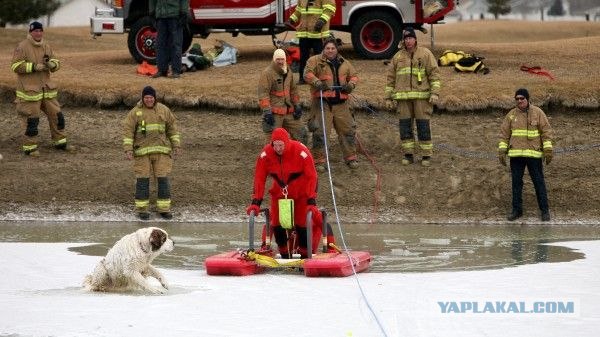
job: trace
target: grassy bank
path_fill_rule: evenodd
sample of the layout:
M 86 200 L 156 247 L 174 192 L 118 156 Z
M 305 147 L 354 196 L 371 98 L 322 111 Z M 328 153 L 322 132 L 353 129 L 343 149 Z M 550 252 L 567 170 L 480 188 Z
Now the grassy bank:
M 600 86 L 596 83 L 600 75 L 600 69 L 597 65 L 597 56 L 600 49 L 600 22 L 532 22 L 510 21 L 477 21 L 446 24 L 435 27 L 435 55 L 439 56 L 445 49 L 461 50 L 485 57 L 485 64 L 492 70 L 488 75 L 456 73 L 452 68 L 442 68 L 443 86 L 439 108 L 448 111 L 506 109 L 513 105 L 513 93 L 517 87 L 529 87 L 534 104 L 558 107 L 574 112 L 583 109 L 598 109 L 600 105 Z M 61 89 L 61 100 L 65 105 L 84 106 L 115 107 L 130 106 L 137 101 L 142 87 L 149 84 L 154 86 L 164 101 L 171 105 L 190 109 L 215 108 L 257 111 L 256 84 L 260 72 L 270 61 L 273 49 L 268 36 L 235 37 L 225 34 L 213 34 L 207 40 L 195 39 L 206 49 L 210 48 L 216 39 L 226 40 L 238 48 L 240 56 L 236 65 L 186 74 L 180 79 L 152 79 L 135 74 L 136 65 L 127 51 L 126 35 L 115 36 L 105 35 L 95 40 L 91 38 L 87 27 L 73 28 L 47 28 L 45 36 L 62 62 L 62 69 L 54 75 Z M 349 44 L 350 36 L 339 32 L 339 36 L 345 43 L 340 52 L 352 61 L 359 73 L 360 82 L 354 94 L 354 106 L 358 107 L 367 102 L 377 108 L 382 108 L 386 68 L 381 60 L 359 60 Z M 0 56 L 0 99 L 5 102 L 13 101 L 15 76 L 10 70 L 13 47 L 27 35 L 24 30 L 0 29 L 0 44 L 4 46 Z M 554 80 L 520 71 L 521 65 L 540 66 L 548 70 L 555 76 Z M 307 105 L 309 99 L 308 86 L 302 86 L 301 98 Z M 419 42 L 429 47 L 429 35 L 418 34 Z M 293 37 L 293 33 L 279 35 L 280 39 Z

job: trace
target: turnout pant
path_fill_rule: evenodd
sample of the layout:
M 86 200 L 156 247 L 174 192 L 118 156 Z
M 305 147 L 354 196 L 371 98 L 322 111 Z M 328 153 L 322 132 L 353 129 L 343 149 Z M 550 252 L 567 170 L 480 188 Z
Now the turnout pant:
M 21 127 L 21 133 L 23 136 L 22 145 L 22 149 L 25 153 L 29 153 L 38 149 L 38 128 L 40 116 L 42 111 L 46 116 L 49 124 L 49 128 L 54 146 L 58 148 L 65 147 L 67 143 L 66 136 L 64 132 L 65 126 L 65 121 L 64 116 L 60 109 L 60 105 L 56 98 L 50 99 L 43 99 L 39 101 L 29 101 L 17 100 L 16 108 L 19 115 Z
M 539 208 L 543 213 L 549 212 L 549 208 L 546 188 L 543 171 L 542 158 L 516 157 L 510 157 L 510 164 L 512 180 L 512 209 L 520 214 L 523 210 L 522 203 L 523 177 L 526 166 L 530 176 L 534 187 Z
M 415 141 L 413 129 L 416 123 L 418 143 L 422 156 L 431 156 L 433 152 L 433 146 L 431 136 L 430 120 L 433 110 L 433 106 L 426 100 L 420 98 L 415 100 L 398 100 L 397 109 L 399 116 L 399 128 L 402 147 L 404 154 L 414 155 L 415 151 Z
M 352 114 L 346 102 L 334 105 L 330 105 L 323 99 L 323 111 L 325 115 L 325 130 L 328 137 L 331 133 L 332 125 L 338 136 L 338 140 L 342 150 L 343 157 L 346 162 L 357 159 L 355 138 L 356 134 L 356 123 Z M 316 164 L 325 163 L 323 130 L 322 125 L 321 98 L 313 98 L 311 109 L 311 116 L 308 122 L 309 128 L 312 133 L 312 153 Z
M 157 181 L 157 212 L 169 212 L 171 204 L 170 191 L 170 186 L 168 176 L 172 169 L 172 160 L 170 156 L 165 154 L 148 154 L 150 155 L 139 156 L 134 158 L 134 171 L 136 179 L 135 204 L 137 212 L 147 212 L 149 207 L 149 197 L 150 191 L 149 186 L 151 177 L 156 177 Z

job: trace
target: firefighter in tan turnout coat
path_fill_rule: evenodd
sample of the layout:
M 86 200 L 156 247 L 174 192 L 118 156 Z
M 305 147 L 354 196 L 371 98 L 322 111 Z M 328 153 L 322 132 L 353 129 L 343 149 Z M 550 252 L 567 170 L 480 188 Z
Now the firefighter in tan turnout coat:
M 282 127 L 291 135 L 293 139 L 301 142 L 306 143 L 306 130 L 301 120 L 303 112 L 299 102 L 299 98 L 298 89 L 294 81 L 293 72 L 287 67 L 285 50 L 280 49 L 276 49 L 273 54 L 273 60 L 269 66 L 264 69 L 260 76 L 258 84 L 258 102 L 263 114 L 263 130 L 266 135 L 265 143 L 271 142 L 271 133 L 273 129 Z
M 168 175 L 172 169 L 172 156 L 180 153 L 180 135 L 177 129 L 175 116 L 168 107 L 163 104 L 156 102 L 156 91 L 150 86 L 146 86 L 142 92 L 142 100 L 128 114 L 123 122 L 123 147 L 128 160 L 134 160 L 133 166 L 136 179 L 135 204 L 140 219 L 149 220 L 149 191 L 150 177 L 156 177 L 158 186 L 156 208 L 163 219 L 171 219 L 172 215 L 170 211 L 171 206 L 170 189 Z
M 52 49 L 43 38 L 43 25 L 36 21 L 29 24 L 29 33 L 26 39 L 18 44 L 14 52 L 11 64 L 11 70 L 17 74 L 16 99 L 16 108 L 20 118 L 23 137 L 22 150 L 26 155 L 37 158 L 40 154 L 38 147 L 38 129 L 40 112 L 44 112 L 47 117 L 53 145 L 57 149 L 72 152 L 75 148 L 68 144 L 65 132 L 65 119 L 57 98 L 57 87 L 51 79 L 51 74 L 60 69 L 60 62 L 54 54 Z

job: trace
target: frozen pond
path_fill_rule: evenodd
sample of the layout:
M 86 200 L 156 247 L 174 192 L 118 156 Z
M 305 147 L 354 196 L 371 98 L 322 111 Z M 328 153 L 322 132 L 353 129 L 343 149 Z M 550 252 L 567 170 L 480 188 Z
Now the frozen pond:
M 600 239 L 600 226 L 566 225 L 441 225 L 347 224 L 343 226 L 345 242 L 349 249 L 369 251 L 374 257 L 370 272 L 426 272 L 448 270 L 474 270 L 493 269 L 544 262 L 567 262 L 584 258 L 584 254 L 561 245 L 546 245 L 554 242 L 592 240 Z M 142 226 L 159 226 L 168 231 L 176 243 L 174 251 L 158 258 L 154 263 L 164 268 L 196 270 L 203 269 L 203 261 L 208 256 L 227 251 L 248 247 L 248 234 L 247 223 L 184 223 L 72 222 L 19 222 L 5 221 L 0 223 L 0 242 L 90 243 L 94 244 L 78 245 L 69 249 L 82 255 L 103 256 L 118 239 Z M 343 247 L 338 230 L 334 226 L 338 246 Z M 258 228 L 258 223 L 255 237 L 259 237 Z

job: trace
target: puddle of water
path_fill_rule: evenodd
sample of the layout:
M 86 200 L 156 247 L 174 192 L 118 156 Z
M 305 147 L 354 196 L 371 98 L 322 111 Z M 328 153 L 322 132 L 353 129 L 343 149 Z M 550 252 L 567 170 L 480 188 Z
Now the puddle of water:
M 566 262 L 584 258 L 584 254 L 565 247 L 546 245 L 553 242 L 575 240 L 600 240 L 600 226 L 564 225 L 541 226 L 537 225 L 508 225 L 504 226 L 466 225 L 405 225 L 383 224 L 379 225 L 357 224 L 348 224 L 343 226 L 345 242 L 351 250 L 370 251 L 374 258 L 370 272 L 420 272 L 446 270 L 475 270 L 501 268 L 524 264 L 548 262 Z M 140 228 L 139 223 L 91 222 L 6 222 L 0 222 L 0 242 L 84 242 L 93 244 L 69 249 L 80 254 L 102 257 L 119 238 Z M 218 253 L 248 247 L 247 225 L 242 223 L 165 223 L 153 224 L 167 230 L 177 245 L 174 250 L 157 258 L 153 264 L 166 268 L 189 269 L 203 269 L 204 258 Z M 334 228 L 338 246 L 342 246 L 338 229 Z M 260 238 L 258 227 L 254 237 Z

